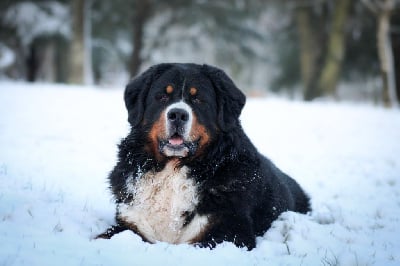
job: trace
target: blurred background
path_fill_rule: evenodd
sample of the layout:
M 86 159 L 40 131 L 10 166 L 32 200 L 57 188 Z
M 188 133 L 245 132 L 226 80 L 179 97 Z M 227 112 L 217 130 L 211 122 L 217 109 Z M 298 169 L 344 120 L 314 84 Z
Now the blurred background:
M 244 92 L 251 96 L 282 95 L 289 98 L 309 101 L 322 98 L 338 100 L 371 102 L 388 107 L 397 106 L 400 98 L 400 0 L 224 0 L 112 0 L 63 0 L 41 1 L 1 0 L 0 5 L 0 80 L 22 80 L 30 82 L 60 83 L 97 85 L 101 88 L 123 88 L 129 79 L 154 64 L 164 62 L 188 62 L 212 64 L 224 69 Z

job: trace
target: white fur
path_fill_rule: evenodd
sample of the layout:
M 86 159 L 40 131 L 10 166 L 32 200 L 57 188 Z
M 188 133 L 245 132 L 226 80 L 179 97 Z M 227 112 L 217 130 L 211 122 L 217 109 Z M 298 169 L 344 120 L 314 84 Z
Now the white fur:
M 197 187 L 195 181 L 187 178 L 188 168 L 184 167 L 175 170 L 175 164 L 171 162 L 160 172 L 155 173 L 151 172 L 145 173 L 142 177 L 137 180 L 136 186 L 134 192 L 134 199 L 131 204 L 121 204 L 118 206 L 119 210 L 119 217 L 128 223 L 134 224 L 142 235 L 150 242 L 162 241 L 176 244 L 181 243 L 189 243 L 200 234 L 201 234 L 208 222 L 207 216 L 201 216 L 196 214 L 189 224 L 184 226 L 186 212 L 192 212 L 198 203 Z
M 181 148 L 183 149 L 177 150 L 171 149 L 166 146 L 165 148 L 164 146 L 163 153 L 168 157 L 186 157 L 189 152 L 189 149 L 186 147 Z
M 190 136 L 189 134 L 191 130 L 193 120 L 193 116 L 191 107 L 186 103 L 183 101 L 179 101 L 179 102 L 172 104 L 171 105 L 167 107 L 165 114 L 166 127 L 167 131 L 169 131 L 168 120 L 168 113 L 171 109 L 176 108 L 182 109 L 186 111 L 188 114 L 189 115 L 187 123 L 186 122 L 184 130 L 184 134 L 183 136 L 185 140 L 189 140 L 190 142 Z M 167 132 L 168 136 L 171 134 L 169 133 L 171 132 Z

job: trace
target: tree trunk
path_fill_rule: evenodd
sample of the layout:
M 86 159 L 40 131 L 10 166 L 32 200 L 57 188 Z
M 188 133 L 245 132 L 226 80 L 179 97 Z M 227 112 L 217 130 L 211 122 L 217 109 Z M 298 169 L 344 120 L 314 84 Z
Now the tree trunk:
M 144 31 L 145 25 L 150 15 L 150 10 L 151 6 L 148 0 L 143 0 L 141 1 L 137 1 L 137 4 L 135 5 L 134 16 L 132 20 L 132 25 L 133 33 L 132 37 L 133 49 L 130 62 L 130 74 L 132 78 L 137 75 L 139 71 L 142 64 L 143 60 L 141 56 L 143 46 L 144 36 Z
M 49 82 L 55 82 L 56 80 L 56 71 L 57 67 L 55 57 L 55 44 L 53 40 L 49 39 L 42 46 L 41 66 L 40 67 L 39 78 L 44 81 Z
M 37 77 L 38 70 L 39 66 L 39 62 L 37 52 L 37 48 L 35 42 L 36 41 L 32 41 L 29 46 L 28 49 L 29 49 L 28 54 L 26 61 L 26 65 L 27 81 L 32 82 L 36 81 Z
M 69 83 L 82 84 L 84 83 L 85 63 L 85 44 L 84 27 L 85 11 L 85 0 L 72 0 L 71 4 L 72 22 L 72 37 L 70 49 L 70 53 L 69 60 L 70 58 L 69 67 Z
M 340 72 L 345 51 L 345 41 L 346 37 L 345 30 L 345 23 L 347 19 L 351 4 L 352 0 L 337 0 L 334 10 L 332 24 L 327 46 L 326 56 L 317 84 L 317 95 L 321 95 L 328 94 L 336 96 L 336 89 L 339 78 Z
M 390 19 L 394 4 L 394 0 L 385 0 L 382 6 L 385 7 L 381 9 L 378 14 L 377 40 L 378 54 L 380 62 L 381 73 L 382 79 L 382 96 L 383 102 L 386 107 L 391 107 L 392 105 L 396 105 L 396 96 L 394 75 L 393 66 L 393 57 L 390 38 Z
M 91 10 L 92 0 L 85 0 L 84 13 L 84 44 L 85 48 L 84 69 L 84 78 L 85 84 L 90 85 L 94 83 L 93 78 L 92 57 L 92 39 L 91 32 L 92 34 L 91 15 Z
M 302 6 L 296 9 L 296 18 L 298 30 L 298 35 L 300 43 L 300 66 L 301 76 L 303 87 L 303 95 L 305 100 L 309 100 L 313 98 L 315 94 L 315 85 L 314 87 L 316 72 L 316 64 L 315 41 L 315 36 L 312 29 L 310 15 L 310 8 Z
M 394 71 L 396 88 L 397 102 L 400 102 L 400 32 L 394 32 L 391 37 L 392 43 L 392 48 L 394 63 Z

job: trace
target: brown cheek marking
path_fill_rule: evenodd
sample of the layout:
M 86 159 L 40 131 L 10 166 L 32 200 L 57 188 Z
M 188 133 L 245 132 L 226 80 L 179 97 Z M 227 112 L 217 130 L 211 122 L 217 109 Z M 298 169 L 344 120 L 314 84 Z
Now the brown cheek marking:
M 159 155 L 158 148 L 158 141 L 160 138 L 164 138 L 166 134 L 165 123 L 165 112 L 161 112 L 159 119 L 155 122 L 151 129 L 149 133 L 149 138 L 151 145 L 149 153 L 150 152 L 151 152 L 159 159 L 160 153 Z
M 166 88 L 166 92 L 169 94 L 171 94 L 173 92 L 174 88 L 170 85 L 169 84 Z
M 204 148 L 206 147 L 210 140 L 210 137 L 207 130 L 203 124 L 198 123 L 198 119 L 197 119 L 196 115 L 193 114 L 193 119 L 192 128 L 190 134 L 192 140 L 196 140 L 200 138 L 199 148 L 198 153 L 201 153 Z
M 190 93 L 192 96 L 196 95 L 197 91 L 198 90 L 194 87 L 191 87 L 190 89 Z

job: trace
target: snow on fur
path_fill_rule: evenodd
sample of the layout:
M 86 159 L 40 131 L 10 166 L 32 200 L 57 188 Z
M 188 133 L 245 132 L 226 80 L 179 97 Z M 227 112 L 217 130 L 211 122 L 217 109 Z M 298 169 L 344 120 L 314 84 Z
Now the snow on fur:
M 93 240 L 94 236 L 113 224 L 114 208 L 106 179 L 116 160 L 116 145 L 128 130 L 121 90 L 106 90 L 75 86 L 0 82 L 0 236 L 1 240 L 0 265 L 53 265 L 58 262 L 67 265 L 305 265 L 399 265 L 400 205 L 400 111 L 350 103 L 303 103 L 272 99 L 249 99 L 241 117 L 246 132 L 261 152 L 269 157 L 283 170 L 296 179 L 311 197 L 313 212 L 307 216 L 286 211 L 263 237 L 258 238 L 257 247 L 250 252 L 237 248 L 232 243 L 223 243 L 213 250 L 201 249 L 187 245 L 153 244 L 143 243 L 139 237 L 128 231 L 118 234 L 110 240 Z

